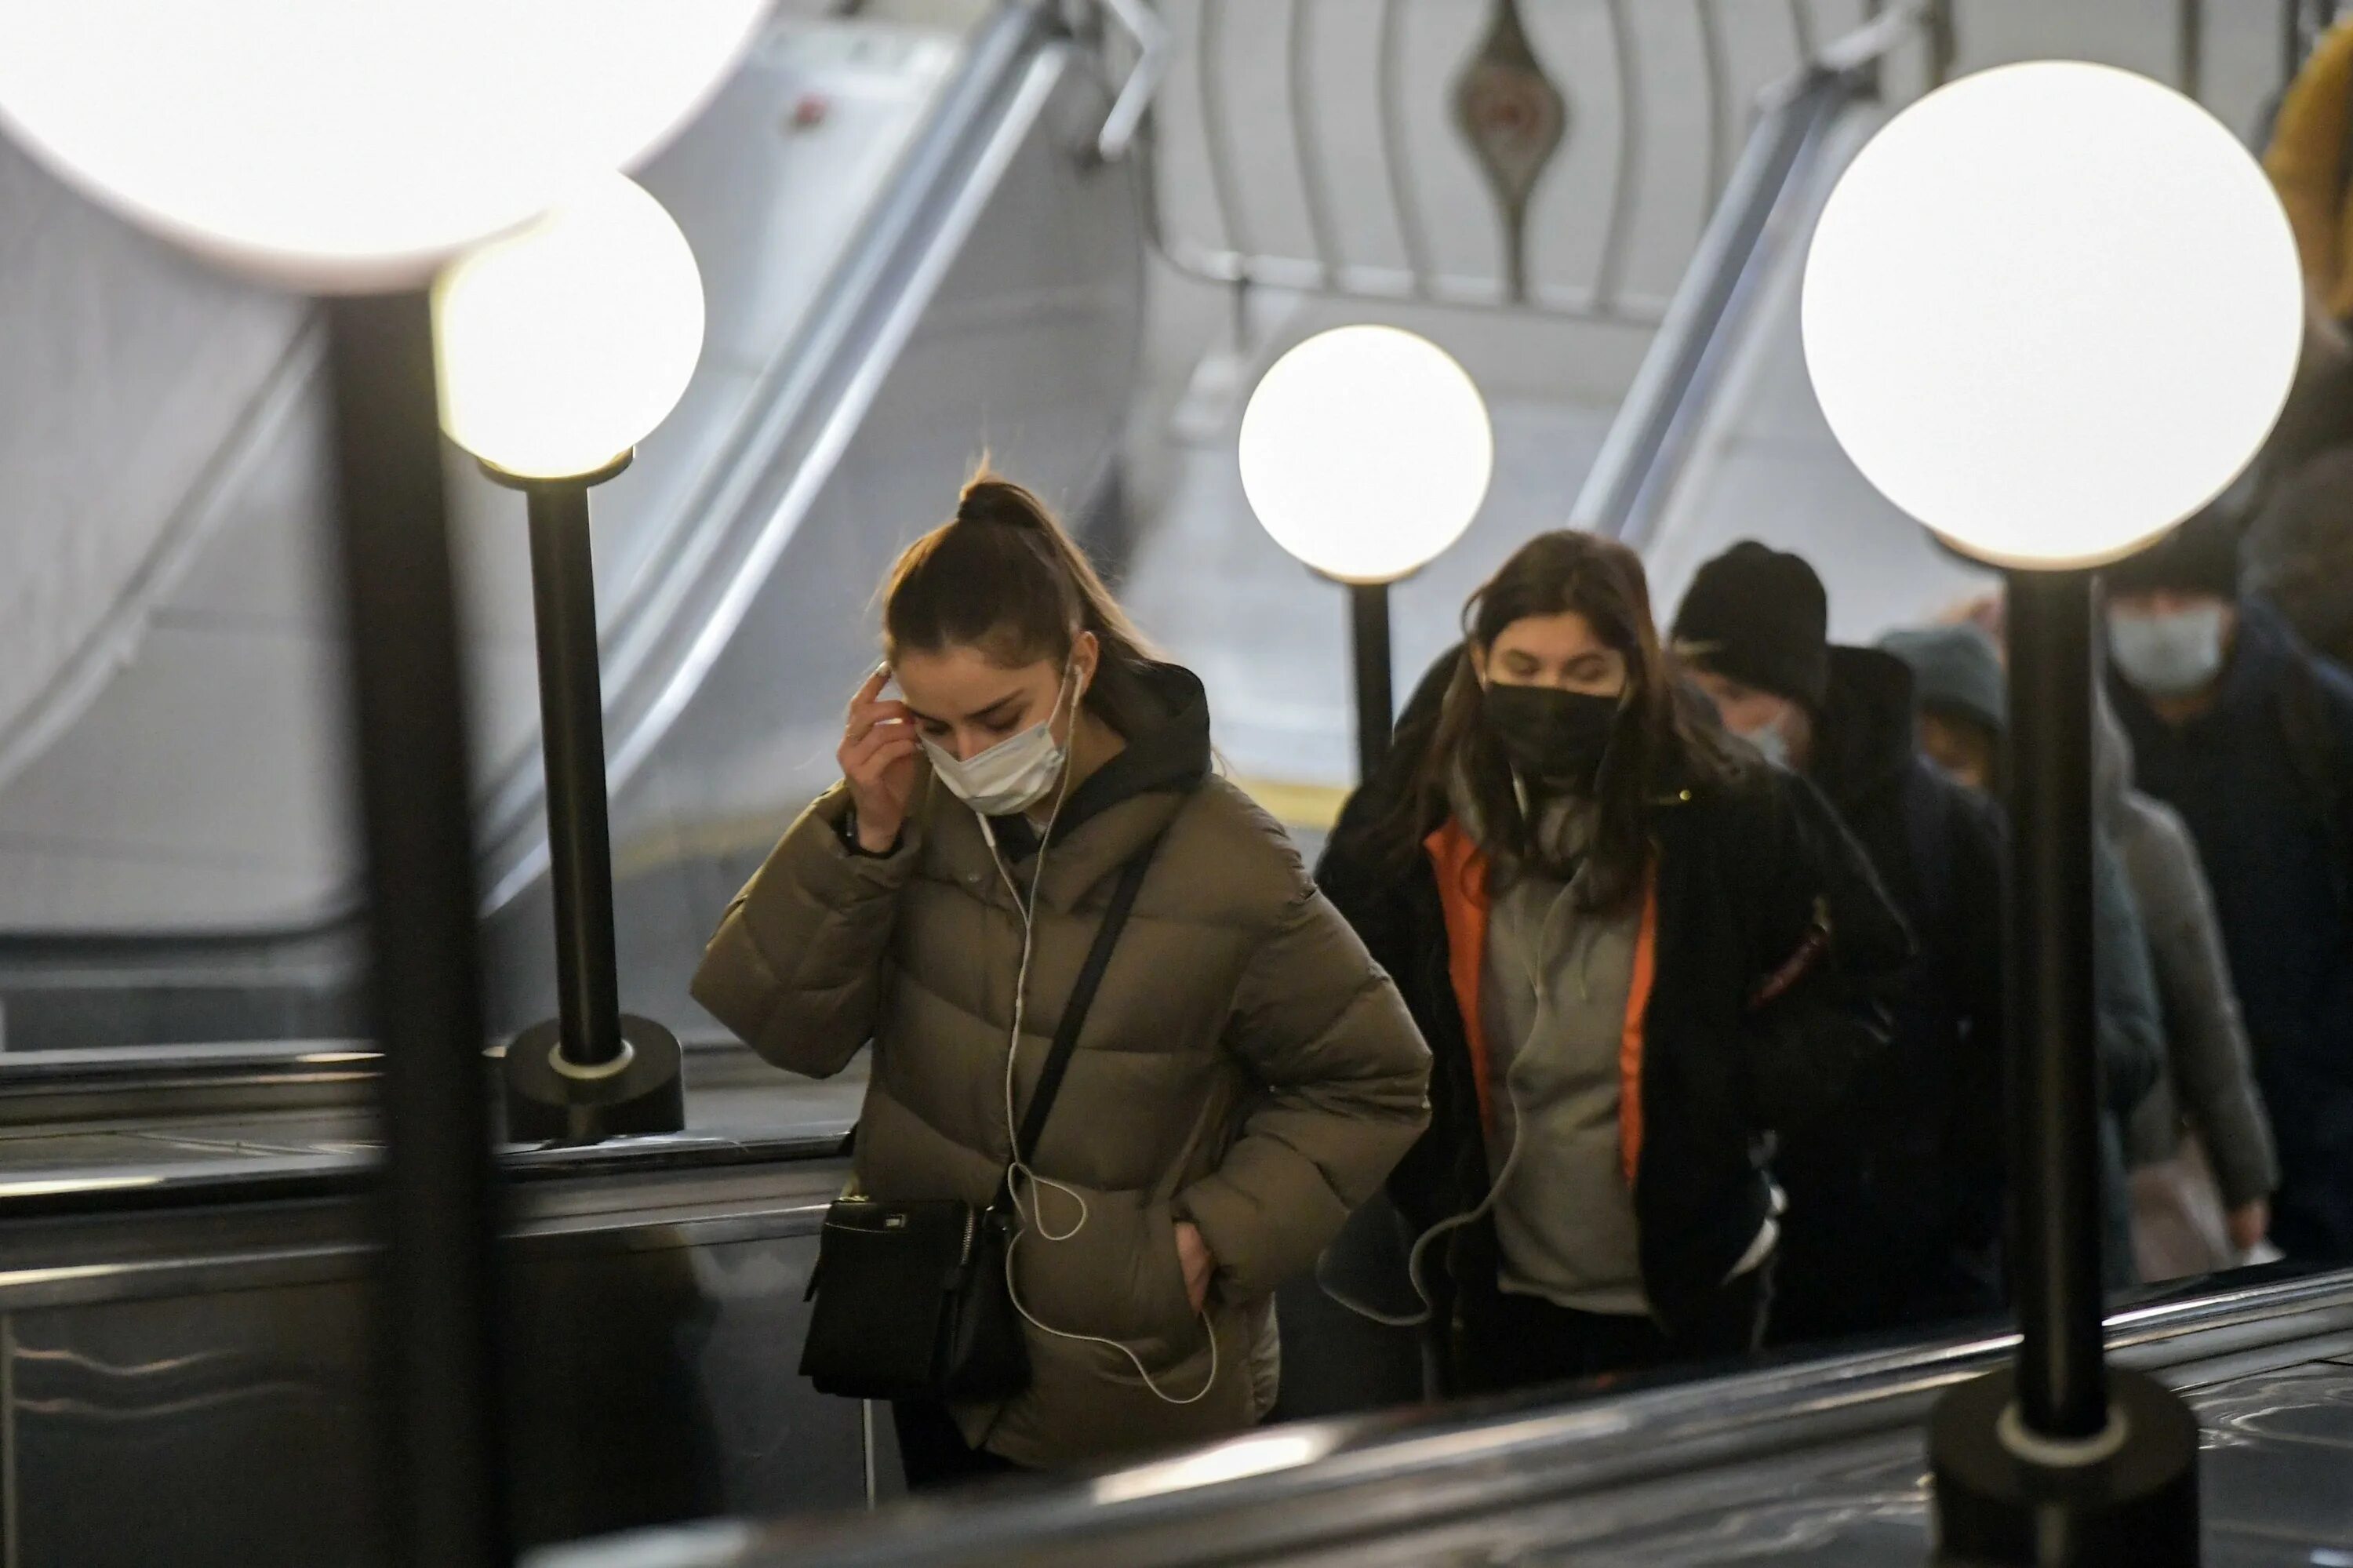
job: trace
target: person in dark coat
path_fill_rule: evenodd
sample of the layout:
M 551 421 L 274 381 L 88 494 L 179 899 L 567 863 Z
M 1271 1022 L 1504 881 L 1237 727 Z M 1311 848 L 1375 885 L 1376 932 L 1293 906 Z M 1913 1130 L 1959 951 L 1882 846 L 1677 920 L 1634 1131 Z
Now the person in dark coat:
M 2283 475 L 2265 493 L 2243 534 L 2244 586 L 2284 615 L 2298 639 L 2313 651 L 2341 664 L 2353 655 L 2353 444 L 2341 444 L 2324 451 Z
M 2178 812 L 2134 787 L 2130 744 L 2110 702 L 2095 705 L 2094 808 L 2101 832 L 2116 844 L 2144 918 L 2166 1026 L 2167 1071 L 2126 1128 L 2126 1152 L 2133 1187 L 2135 1249 L 2145 1278 L 2156 1281 L 2230 1267 L 2266 1245 L 2270 1195 L 2278 1183 L 2276 1159 L 2210 891 L 2192 837 Z
M 2105 573 L 2110 694 L 2131 740 L 2140 789 L 2178 810 L 2195 840 L 2209 882 L 2276 1144 L 2281 1182 L 2273 1201 L 2271 1241 L 2293 1258 L 2332 1262 L 2353 1254 L 2353 676 L 2306 649 L 2271 605 L 2240 591 L 2238 546 L 2226 520 L 2209 512 Z
M 1895 898 L 1921 947 L 1896 1001 L 1894 1046 L 1848 1122 L 1785 1142 L 1778 1164 L 1791 1203 L 1774 1339 L 1787 1343 L 1909 1327 L 2002 1307 L 2006 1186 L 2003 1168 L 2002 829 L 1998 809 L 1918 754 L 1911 669 L 1892 653 L 1829 643 L 1826 592 L 1803 558 L 1745 541 L 1700 568 L 1675 618 L 1674 650 L 1732 730 L 1819 785 Z M 2154 988 L 2120 871 L 2109 863 L 2102 908 L 2131 928 L 2115 946 L 2137 957 L 2137 971 L 2103 965 L 2102 1045 L 2111 1097 L 2136 1101 L 2154 1079 L 2159 1046 Z M 2119 1143 L 2112 1128 L 2103 1139 L 2111 1234 L 2104 1249 L 2112 1286 L 2129 1283 L 2130 1255 Z
M 2094 847 L 2097 1041 L 2107 1097 L 2101 1128 L 2104 1278 L 2111 1289 L 2137 1283 L 2132 1189 L 2126 1152 L 2135 1107 L 2152 1099 L 2165 1063 L 2151 1044 L 2164 1039 L 2166 993 L 2156 969 L 2158 953 L 2130 859 L 2117 832 L 2118 815 L 2101 810 Z M 1975 791 L 1997 796 L 2003 784 L 2009 724 L 2007 683 L 1999 646 L 1980 626 L 1964 622 L 1890 632 L 1879 644 L 1912 670 L 1920 752 L 1936 769 Z
M 1770 1295 L 1781 1202 L 1767 1163 L 1768 1134 L 1842 1114 L 1845 1086 L 1884 1046 L 1881 989 L 1909 958 L 1909 938 L 1865 862 L 1811 787 L 1732 744 L 1671 676 L 1657 640 L 1640 558 L 1613 541 L 1565 531 L 1531 539 L 1469 601 L 1464 644 L 1440 659 L 1408 705 L 1387 765 L 1352 794 L 1317 870 L 1318 882 L 1397 983 L 1433 1053 L 1431 1128 L 1390 1178 L 1391 1195 L 1416 1234 L 1414 1276 L 1434 1319 L 1449 1392 L 1481 1392 L 1746 1352 L 1757 1343 Z
M 1733 731 L 1820 787 L 1889 889 L 1921 947 L 1896 1002 L 1894 1051 L 1862 1095 L 1860 1117 L 1810 1139 L 1785 1140 L 1778 1168 L 1791 1202 L 1774 1340 L 1786 1343 L 1899 1327 L 2001 1307 L 2002 1296 L 2000 832 L 1990 805 L 1928 767 L 1915 753 L 1910 677 L 1903 662 L 1885 653 L 1828 644 L 1826 595 L 1814 570 L 1801 558 L 1746 541 L 1701 568 L 1679 609 L 1672 638 L 1678 655 Z
M 1948 777 L 1991 800 L 1999 799 L 2008 723 L 2007 677 L 1995 635 L 1971 621 L 1962 621 L 1894 630 L 1879 640 L 1879 649 L 1901 660 L 1913 673 L 1918 748 L 1924 758 Z

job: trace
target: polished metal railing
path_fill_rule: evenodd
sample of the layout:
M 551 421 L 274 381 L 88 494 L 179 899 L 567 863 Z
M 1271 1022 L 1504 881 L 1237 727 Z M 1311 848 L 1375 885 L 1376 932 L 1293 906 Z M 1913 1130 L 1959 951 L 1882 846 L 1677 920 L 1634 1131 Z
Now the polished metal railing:
M 1878 91 L 1884 61 L 1915 42 L 1926 51 L 1923 87 L 1932 87 L 1951 75 L 1969 23 L 1968 0 L 1875 0 L 1867 24 L 1812 52 L 1808 69 L 1767 91 L 1738 164 L 1709 219 L 1570 514 L 1570 525 L 1605 533 L 1641 548 L 1680 469 L 1680 461 L 1733 344 L 1752 281 L 1793 226 L 1775 221 L 1799 185 L 1805 154 L 1841 110 Z M 2338 0 L 2286 0 L 2282 15 L 2281 91 L 2340 9 Z M 2206 91 L 2204 27 L 2216 0 L 2181 0 L 2176 8 L 2175 85 L 2195 97 Z
M 1704 397 L 1703 387 L 1728 348 L 1734 317 L 1787 225 L 1773 222 L 1790 197 L 1803 157 L 1848 106 L 1878 91 L 1883 66 L 1891 54 L 1915 40 L 1927 43 L 1929 86 L 1941 79 L 1950 64 L 1953 32 L 1950 5 L 1940 0 L 1902 0 L 1875 7 L 1868 23 L 1812 53 L 1806 69 L 1767 91 L 1734 175 L 1704 230 L 1689 264 L 1571 509 L 1569 525 L 1611 535 L 1641 549 Z
M 1696 402 L 1694 393 L 1706 366 L 1724 350 L 1725 323 L 1759 268 L 1772 217 L 1784 200 L 1802 152 L 1863 89 L 1857 78 L 1818 70 L 1768 107 L 1741 157 L 1730 186 L 1703 235 L 1683 287 L 1677 289 L 1571 509 L 1568 525 L 1618 538 L 1640 549 L 1647 542 L 1648 525 Z
M 1124 95 L 1119 145 L 1133 132 L 1150 155 L 1150 226 L 1157 249 L 1178 271 L 1207 281 L 1373 301 L 1514 309 L 1549 315 L 1656 325 L 1668 315 L 1674 291 L 1631 276 L 1638 228 L 1664 205 L 1714 213 L 1725 196 L 1761 108 L 1739 83 L 1763 50 L 1801 64 L 1820 61 L 1840 26 L 1904 9 L 1883 0 L 1483 0 L 1483 27 L 1449 69 L 1444 103 L 1437 103 L 1415 39 L 1466 13 L 1461 0 L 1073 0 L 1112 15 L 1124 35 L 1149 41 L 1150 82 L 1174 67 L 1178 88 L 1146 116 L 1149 89 Z M 1413 131 L 1442 111 L 1488 190 L 1496 239 L 1492 268 L 1449 263 L 1432 196 L 1460 171 L 1439 166 Z M 1570 272 L 1541 266 L 1532 217 L 1545 185 L 1578 157 L 1609 164 L 1599 204 L 1575 213 L 1582 266 Z M 2177 0 L 2171 79 L 2192 97 L 2205 94 L 2214 0 Z M 1917 22 L 1926 81 L 1948 77 L 1971 25 L 1969 0 L 1929 5 Z M 2278 45 L 2284 81 L 2341 10 L 2341 0 L 2281 0 Z M 1654 156 L 1671 118 L 1688 113 L 1694 83 L 1704 126 L 1689 165 Z M 1607 38 L 1593 59 L 1565 60 L 1556 42 L 1566 17 Z M 1206 200 L 1182 211 L 1169 188 L 1176 152 L 1206 189 Z M 1335 122 L 1370 131 L 1335 158 Z M 1260 87 L 1279 83 L 1279 104 L 1237 87 L 1240 77 Z M 1607 90 L 1577 93 L 1577 81 L 1606 77 Z
M 1009 1487 L 960 1501 L 948 1530 L 936 1504 L 915 1503 L 865 1520 L 723 1521 L 553 1549 L 526 1560 L 526 1568 L 913 1568 L 1118 1563 L 1134 1568 L 1196 1568 L 1204 1564 L 1402 1561 L 1400 1536 L 1447 1562 L 1587 1560 L 1556 1534 L 1572 1509 L 1602 1510 L 1615 1499 L 1647 1498 L 1643 1519 L 1655 1523 L 1664 1488 L 1696 1489 L 1797 1454 L 1811 1455 L 1826 1478 L 1847 1445 L 1905 1460 L 1916 1454 L 1917 1427 L 1939 1393 L 2007 1359 L 2017 1338 L 2005 1325 L 1954 1326 L 1915 1342 L 1760 1365 L 1722 1376 L 1682 1379 L 1563 1403 L 1554 1389 L 1471 1406 L 1427 1407 L 1347 1422 L 1293 1424 L 1059 1487 Z M 2277 1272 L 2188 1281 L 2178 1296 L 2109 1314 L 2107 1341 L 2119 1361 L 2177 1382 L 2211 1382 L 2218 1366 L 2289 1367 L 2338 1353 L 2353 1326 L 2353 1271 L 2283 1278 Z M 1721 1541 L 1724 1556 L 1763 1562 L 1775 1541 L 1762 1533 Z M 1591 1560 L 1653 1559 L 1597 1548 Z

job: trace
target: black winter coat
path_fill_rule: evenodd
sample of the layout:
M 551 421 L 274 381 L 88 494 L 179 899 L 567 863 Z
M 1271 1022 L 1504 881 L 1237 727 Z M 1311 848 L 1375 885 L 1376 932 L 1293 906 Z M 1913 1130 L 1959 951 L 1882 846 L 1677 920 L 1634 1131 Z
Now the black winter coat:
M 1910 938 L 1863 857 L 1810 784 L 1759 762 L 1728 784 L 1664 789 L 1655 812 L 1657 930 L 1639 1088 L 1642 1136 L 1633 1185 L 1643 1284 L 1654 1317 L 1672 1332 L 1707 1306 L 1770 1214 L 1769 1131 L 1838 1115 L 1845 1086 L 1884 1046 L 1887 986 L 1910 956 Z M 1449 652 L 1425 677 L 1402 717 L 1388 766 L 1350 797 L 1316 872 L 1319 883 L 1396 981 L 1433 1053 L 1431 1127 L 1389 1179 L 1392 1198 L 1417 1233 L 1477 1207 L 1490 1189 L 1489 1152 L 1436 874 L 1421 845 L 1395 843 L 1388 825 L 1430 736 L 1458 652 Z M 1494 1289 L 1493 1226 L 1468 1226 L 1425 1272 L 1441 1314 L 1461 1291 Z M 1788 974 L 1820 925 L 1829 929 L 1829 948 L 1767 1002 L 1757 1001 L 1769 978 Z
M 2003 821 L 1998 806 L 1926 763 L 1916 751 L 1912 673 L 1898 658 L 1875 650 L 1834 646 L 1810 775 L 1863 850 L 1915 937 L 1919 951 L 1896 992 L 1892 1045 L 1863 1075 L 1839 1127 L 1787 1135 L 1775 1165 L 1790 1200 L 1771 1337 L 1782 1343 L 1905 1327 L 2002 1308 L 2005 1217 L 2004 1015 L 2002 933 Z M 2100 1058 L 2112 1114 L 2137 1103 L 2155 1079 L 2162 1044 L 2144 938 L 2119 863 L 2104 843 L 2095 853 Z M 2116 1232 L 2127 1222 L 2123 1171 L 2114 1139 L 2103 1154 L 2113 1284 L 2128 1277 L 2130 1258 Z
M 1791 1199 L 1771 1338 L 1790 1343 L 2001 1307 L 2002 1148 L 2001 828 L 1992 805 L 1925 763 L 1915 749 L 1910 672 L 1897 658 L 1874 651 L 1835 647 L 1811 775 L 1856 839 L 1913 930 L 1921 950 L 1897 991 L 1892 1047 L 1855 1087 L 1854 1116 L 1836 1128 L 1786 1137 L 1777 1170 Z
M 2199 845 L 2252 1045 L 2259 1086 L 2272 1118 L 2283 1177 L 2274 1202 L 2273 1240 L 2294 1257 L 2316 1261 L 2353 1258 L 2353 677 L 2304 648 L 2274 609 L 2253 599 L 2242 603 L 2235 641 L 2210 708 L 2178 727 L 2163 721 L 2130 683 L 2112 675 L 2110 691 L 2136 752 L 2139 787 L 2179 810 Z

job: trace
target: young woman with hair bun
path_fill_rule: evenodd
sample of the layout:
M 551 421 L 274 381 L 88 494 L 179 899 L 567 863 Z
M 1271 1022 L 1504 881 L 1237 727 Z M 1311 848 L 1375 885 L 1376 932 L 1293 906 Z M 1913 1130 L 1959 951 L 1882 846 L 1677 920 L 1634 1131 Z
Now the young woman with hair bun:
M 839 1073 L 871 1042 L 874 1057 L 854 1154 L 856 1188 L 881 1200 L 985 1202 L 1009 1180 L 1021 1223 L 1007 1270 L 1032 1369 L 1027 1391 L 991 1404 L 894 1404 L 910 1484 L 923 1488 L 1002 1469 L 1055 1467 L 1241 1431 L 1265 1416 L 1276 1393 L 1273 1288 L 1313 1261 L 1419 1134 L 1427 1118 L 1428 1055 L 1395 988 L 1312 882 L 1282 830 L 1212 769 L 1207 698 L 1193 673 L 1153 657 L 1072 540 L 1029 491 L 987 475 L 965 488 L 954 519 L 912 545 L 889 575 L 882 599 L 884 661 L 849 702 L 839 755 L 844 779 L 797 820 L 725 916 L 694 984 L 697 1000 L 773 1063 L 814 1076 Z M 1015 1152 L 1012 1136 L 1123 865 L 1155 843 L 1039 1144 Z

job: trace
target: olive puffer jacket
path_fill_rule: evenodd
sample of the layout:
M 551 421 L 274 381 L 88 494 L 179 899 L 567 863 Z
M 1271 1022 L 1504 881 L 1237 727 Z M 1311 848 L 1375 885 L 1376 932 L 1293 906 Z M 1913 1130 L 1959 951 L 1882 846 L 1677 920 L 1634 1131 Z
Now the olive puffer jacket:
M 1035 1188 L 1041 1223 L 1016 1243 L 1014 1275 L 1022 1306 L 1047 1326 L 1125 1344 L 1167 1397 L 1154 1394 L 1113 1347 L 1028 1330 L 1034 1383 L 1010 1403 L 954 1411 L 968 1440 L 1016 1463 L 1043 1468 L 1227 1434 L 1256 1423 L 1272 1404 L 1277 1372 L 1271 1296 L 1280 1281 L 1304 1271 L 1419 1134 L 1428 1118 L 1428 1054 L 1393 985 L 1312 882 L 1283 832 L 1234 787 L 1210 775 L 1206 700 L 1189 672 L 1154 665 L 1147 680 L 1162 715 L 1072 793 L 1038 870 L 1018 821 L 997 824 L 1015 880 L 1042 877 L 1017 1081 L 1024 1108 L 1121 865 L 1158 834 L 1162 842 L 1109 966 L 1030 1168 L 1084 1198 L 1084 1223 L 1065 1241 L 1079 1206 L 1056 1188 Z M 973 813 L 936 782 L 926 783 L 900 844 L 886 857 L 856 853 L 841 832 L 849 800 L 839 786 L 797 821 L 727 914 L 695 980 L 696 999 L 771 1062 L 815 1076 L 839 1072 L 871 1039 L 876 1048 L 853 1160 L 860 1189 L 888 1200 L 990 1199 L 1009 1158 L 1004 1081 L 1022 937 L 1016 907 Z M 1217 1351 L 1188 1306 L 1172 1227 L 1195 1224 L 1219 1264 L 1209 1297 Z

